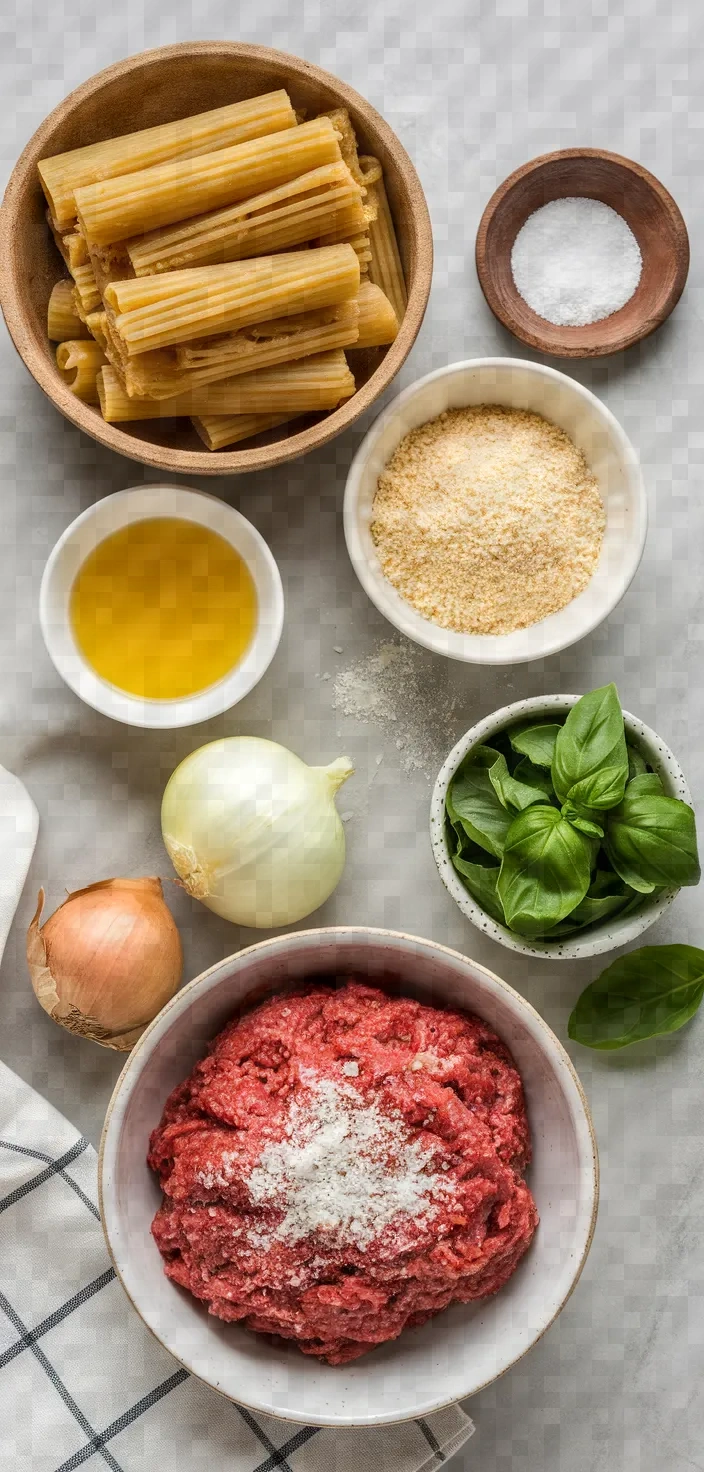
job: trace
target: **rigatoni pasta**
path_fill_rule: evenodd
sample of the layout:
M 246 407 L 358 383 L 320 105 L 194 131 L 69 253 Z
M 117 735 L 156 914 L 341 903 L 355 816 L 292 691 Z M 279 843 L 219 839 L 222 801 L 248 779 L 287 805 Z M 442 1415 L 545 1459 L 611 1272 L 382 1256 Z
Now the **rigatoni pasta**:
M 90 330 L 79 317 L 76 311 L 74 301 L 74 287 L 73 282 L 63 279 L 55 284 L 50 295 L 47 312 L 47 335 L 51 341 L 60 343 L 72 339 L 89 338 Z
M 129 396 L 164 399 L 178 395 L 203 384 L 326 351 L 356 345 L 359 337 L 359 308 L 355 299 L 335 307 L 263 324 L 215 340 L 211 347 L 207 339 L 201 344 L 185 345 L 183 349 L 165 349 L 138 355 L 125 361 L 108 354 Z M 189 359 L 181 367 L 179 358 L 181 352 Z
M 123 343 L 128 356 L 198 337 L 205 337 L 283 315 L 292 315 L 352 299 L 359 289 L 360 275 L 358 260 L 350 245 L 335 245 L 317 250 L 294 252 L 220 266 L 205 267 L 115 283 L 106 288 L 105 299 L 115 333 Z
M 215 451 L 309 412 L 330 411 L 356 391 L 345 351 L 386 346 L 395 339 L 405 304 L 405 284 L 379 161 L 360 156 L 349 111 L 340 107 L 304 122 L 284 90 L 42 160 L 39 172 L 49 205 L 47 221 L 74 282 L 59 281 L 51 295 L 47 326 L 62 377 L 85 402 L 97 402 L 110 423 L 189 417 L 202 442 Z M 358 358 L 361 373 L 367 376 L 371 360 Z
M 194 158 L 187 158 L 79 188 L 75 196 L 79 223 L 87 241 L 100 245 L 116 243 L 151 229 L 165 226 L 238 201 L 274 187 L 312 169 L 341 159 L 336 130 L 328 118 L 320 118 L 293 128 Z
M 247 439 L 288 422 L 294 415 L 251 415 L 221 416 L 213 415 L 200 417 L 192 416 L 191 421 L 194 428 L 208 449 L 214 451 Z
M 61 228 L 76 218 L 75 190 L 100 180 L 106 180 L 183 158 L 193 158 L 258 137 L 296 127 L 296 118 L 288 94 L 282 89 L 258 97 L 73 150 L 42 160 L 39 164 L 39 175 L 56 224 Z
M 324 235 L 327 243 L 337 243 L 363 230 L 366 223 L 361 186 L 354 181 L 346 165 L 340 161 L 304 173 L 274 189 L 223 210 L 211 212 L 179 225 L 152 232 L 136 241 L 127 243 L 127 254 L 137 277 L 165 271 L 173 271 L 193 266 L 227 262 L 284 250 Z
M 371 281 L 379 286 L 391 302 L 400 320 L 404 315 L 407 303 L 407 291 L 394 228 L 384 184 L 381 166 L 375 158 L 363 156 L 359 162 L 367 193 L 367 199 L 374 211 L 374 217 L 369 226 L 369 237 L 371 248 L 371 259 L 369 265 L 369 274 Z
M 306 412 L 332 409 L 355 392 L 355 382 L 342 351 L 333 351 L 298 361 L 203 385 L 179 397 L 160 401 L 130 397 L 124 390 L 112 366 L 105 365 L 98 376 L 98 389 L 103 417 L 109 422 L 201 415 L 271 414 L 278 412 L 292 416 Z
M 98 404 L 99 400 L 97 384 L 98 373 L 106 364 L 106 359 L 98 344 L 93 341 L 78 340 L 61 342 L 56 351 L 57 366 L 62 377 L 76 397 L 87 403 Z

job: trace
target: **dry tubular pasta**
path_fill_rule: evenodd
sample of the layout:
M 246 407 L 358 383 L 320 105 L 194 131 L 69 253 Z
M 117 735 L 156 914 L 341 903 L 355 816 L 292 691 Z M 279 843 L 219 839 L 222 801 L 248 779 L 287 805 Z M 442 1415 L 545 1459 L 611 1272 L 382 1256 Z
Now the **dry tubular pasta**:
M 343 160 L 347 165 L 355 181 L 360 184 L 365 184 L 360 168 L 356 135 L 350 119 L 348 110 L 344 108 L 336 108 L 320 114 L 330 119 L 340 137 L 340 149 Z
M 85 264 L 89 258 L 85 240 L 78 232 L 61 231 L 54 220 L 50 210 L 46 210 L 46 217 L 57 247 L 66 265 L 72 270 L 77 266 Z
M 361 284 L 357 300 L 359 313 L 359 336 L 354 348 L 368 348 L 387 345 L 393 342 L 399 331 L 399 321 L 392 305 L 379 286 L 365 280 Z
M 364 229 L 365 220 L 361 186 L 355 183 L 346 165 L 340 161 L 308 172 L 273 189 L 234 205 L 149 234 L 127 245 L 130 260 L 137 276 L 201 265 L 231 261 L 282 250 L 325 235 L 327 243 L 336 243 Z
M 322 311 L 263 325 L 267 331 L 261 335 L 255 327 L 230 336 L 209 350 L 207 343 L 193 356 L 201 362 L 195 366 L 179 367 L 176 350 L 167 349 L 139 355 L 115 366 L 129 396 L 162 400 L 194 389 L 200 385 L 342 347 L 357 346 L 359 309 L 355 300 Z
M 103 352 L 107 354 L 107 317 L 105 312 L 99 310 L 88 315 L 85 323 L 92 336 L 99 345 Z
M 88 262 L 71 270 L 78 301 L 83 312 L 87 315 L 101 307 L 101 298 L 92 264 Z
M 110 284 L 105 292 L 105 304 L 115 315 L 113 325 L 129 356 L 197 338 L 211 336 L 261 322 L 333 305 L 356 297 L 360 281 L 360 266 L 353 248 L 345 243 L 316 250 L 294 252 L 219 266 L 203 267 Z
M 367 193 L 367 201 L 376 211 L 376 218 L 369 224 L 369 234 L 372 254 L 369 270 L 370 279 L 382 289 L 391 302 L 400 321 L 404 315 L 407 303 L 407 292 L 394 228 L 386 194 L 381 167 L 377 159 L 363 156 L 359 161 Z
M 114 243 L 236 202 L 275 187 L 303 173 L 341 159 L 337 134 L 329 119 L 322 118 L 306 124 L 194 158 L 186 158 L 80 188 L 75 193 L 80 226 L 89 242 L 102 245 Z
M 49 300 L 47 312 L 47 328 L 48 336 L 51 341 L 60 343 L 69 340 L 89 337 L 89 329 L 78 316 L 75 310 L 73 294 L 74 290 L 73 283 L 67 280 L 59 280 L 53 288 Z
M 134 272 L 128 254 L 124 247 L 120 244 L 113 246 L 99 247 L 90 242 L 88 246 L 90 262 L 92 266 L 100 296 L 104 296 L 107 287 L 112 281 L 133 278 Z
M 188 393 L 164 400 L 130 398 L 124 390 L 115 371 L 109 364 L 103 367 L 98 377 L 98 389 L 103 417 L 110 423 L 141 419 L 188 416 L 286 413 L 292 416 L 307 412 L 331 409 L 355 392 L 355 383 L 343 351 L 338 350 L 205 385 Z
M 76 397 L 87 403 L 97 404 L 99 400 L 96 380 L 99 372 L 106 364 L 105 357 L 97 342 L 79 340 L 61 342 L 56 349 L 56 360 L 58 369 L 62 377 Z
M 72 221 L 76 214 L 75 192 L 78 188 L 179 159 L 196 157 L 268 134 L 295 127 L 296 121 L 287 92 L 279 90 L 245 101 L 77 149 L 42 160 L 38 166 L 41 182 L 59 228 Z
M 289 422 L 292 416 L 288 415 L 240 415 L 236 416 L 214 416 L 192 417 L 192 425 L 209 450 L 214 451 L 224 447 L 253 437 L 267 430 Z

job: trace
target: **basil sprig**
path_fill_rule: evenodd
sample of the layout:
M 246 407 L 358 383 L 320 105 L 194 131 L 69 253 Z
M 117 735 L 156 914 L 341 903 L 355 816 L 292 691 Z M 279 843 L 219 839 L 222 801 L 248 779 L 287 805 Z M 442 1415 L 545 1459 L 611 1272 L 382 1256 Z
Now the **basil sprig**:
M 696 1013 L 704 995 L 704 950 L 683 944 L 643 947 L 617 960 L 583 991 L 569 1019 L 568 1030 L 571 1039 L 596 1050 L 607 1051 L 619 1049 L 636 1042 L 678 1030 Z
M 445 803 L 452 862 L 468 890 L 490 917 L 527 937 L 559 941 L 605 919 L 634 912 L 650 897 L 668 888 L 697 884 L 700 876 L 694 815 L 690 806 L 665 794 L 660 777 L 650 769 L 642 753 L 628 743 L 616 686 L 610 684 L 581 698 L 566 717 L 522 724 L 496 734 L 491 745 L 477 746 L 467 755 L 450 784 Z

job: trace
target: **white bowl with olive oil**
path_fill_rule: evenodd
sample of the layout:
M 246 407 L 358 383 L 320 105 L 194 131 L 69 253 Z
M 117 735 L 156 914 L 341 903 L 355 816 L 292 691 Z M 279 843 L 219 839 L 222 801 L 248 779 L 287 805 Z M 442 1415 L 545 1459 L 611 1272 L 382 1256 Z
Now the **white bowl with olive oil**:
M 240 513 L 213 496 L 178 486 L 161 484 L 125 489 L 91 506 L 68 527 L 48 558 L 40 590 L 40 621 L 47 650 L 58 672 L 80 698 L 102 713 L 126 724 L 152 728 L 184 727 L 211 718 L 238 703 L 261 679 L 276 652 L 283 625 L 284 601 L 280 575 L 275 560 L 261 535 Z

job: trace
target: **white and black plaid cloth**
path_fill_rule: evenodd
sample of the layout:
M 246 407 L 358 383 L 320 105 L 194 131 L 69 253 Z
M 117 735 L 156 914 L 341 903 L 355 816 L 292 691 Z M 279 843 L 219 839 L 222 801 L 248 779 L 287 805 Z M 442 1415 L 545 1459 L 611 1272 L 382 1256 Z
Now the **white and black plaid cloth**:
M 105 1247 L 97 1204 L 97 1163 L 94 1149 L 51 1105 L 0 1062 L 0 1470 L 10 1472 L 71 1472 L 88 1464 L 121 1472 L 363 1472 L 432 1472 L 460 1448 L 475 1428 L 457 1406 L 421 1420 L 396 1426 L 344 1431 L 297 1426 L 232 1404 L 189 1375 L 145 1329 L 117 1281 Z M 36 838 L 36 814 L 21 785 L 0 769 L 0 829 L 13 873 L 0 876 L 0 957 Z

